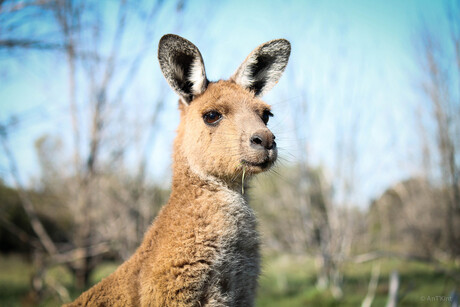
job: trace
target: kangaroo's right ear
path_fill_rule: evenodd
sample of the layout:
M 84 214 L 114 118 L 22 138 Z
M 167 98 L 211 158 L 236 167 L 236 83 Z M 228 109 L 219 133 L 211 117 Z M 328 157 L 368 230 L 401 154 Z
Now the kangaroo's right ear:
M 282 39 L 276 39 L 261 45 L 254 50 L 250 54 L 237 70 L 231 78 L 234 82 L 251 91 L 257 96 L 261 97 L 276 84 L 284 71 L 288 62 L 291 50 L 291 46 L 288 40 Z
M 204 92 L 208 84 L 203 61 L 201 54 L 196 46 L 189 41 L 179 36 L 172 34 L 167 34 L 160 39 L 158 53 L 158 57 L 162 73 L 173 90 L 180 96 L 183 103 L 188 104 L 192 101 L 195 96 Z

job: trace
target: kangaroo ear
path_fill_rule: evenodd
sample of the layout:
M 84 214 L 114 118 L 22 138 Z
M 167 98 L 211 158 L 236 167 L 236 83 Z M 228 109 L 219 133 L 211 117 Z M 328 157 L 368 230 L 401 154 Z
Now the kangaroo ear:
M 256 96 L 262 96 L 272 88 L 278 81 L 287 65 L 290 54 L 291 48 L 289 41 L 282 39 L 276 39 L 261 45 L 254 50 L 250 54 L 233 75 L 231 78 L 234 82 L 251 91 L 253 91 Z
M 195 96 L 200 94 L 205 91 L 208 83 L 206 76 L 203 60 L 201 54 L 196 46 L 189 41 L 179 36 L 171 34 L 167 34 L 160 39 L 158 53 L 158 57 L 161 69 L 164 76 L 171 87 L 181 98 L 182 102 L 189 104 Z

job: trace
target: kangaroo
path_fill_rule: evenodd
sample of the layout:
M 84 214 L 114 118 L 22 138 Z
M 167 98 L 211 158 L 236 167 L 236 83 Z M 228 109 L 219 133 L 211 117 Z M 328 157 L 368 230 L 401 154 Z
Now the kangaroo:
M 275 137 L 267 127 L 267 123 L 272 115 L 270 107 L 259 98 L 276 84 L 287 64 L 290 54 L 290 43 L 284 39 L 273 40 L 261 45 L 251 52 L 229 80 L 213 82 L 208 81 L 201 53 L 195 45 L 180 36 L 169 34 L 162 37 L 159 43 L 158 58 L 162 72 L 170 86 L 179 96 L 180 122 L 174 144 L 172 189 L 169 201 L 160 211 L 136 252 L 113 273 L 66 306 L 253 306 L 260 269 L 259 235 L 256 229 L 256 219 L 253 211 L 248 205 L 245 189 L 251 177 L 270 168 L 278 157 Z

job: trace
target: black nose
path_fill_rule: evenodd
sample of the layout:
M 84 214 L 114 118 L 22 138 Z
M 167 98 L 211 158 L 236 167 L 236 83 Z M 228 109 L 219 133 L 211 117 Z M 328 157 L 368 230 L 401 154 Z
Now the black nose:
M 254 148 L 261 149 L 265 149 L 269 150 L 275 148 L 276 146 L 276 142 L 274 141 L 275 137 L 270 131 L 261 131 L 252 135 L 250 139 L 251 146 Z

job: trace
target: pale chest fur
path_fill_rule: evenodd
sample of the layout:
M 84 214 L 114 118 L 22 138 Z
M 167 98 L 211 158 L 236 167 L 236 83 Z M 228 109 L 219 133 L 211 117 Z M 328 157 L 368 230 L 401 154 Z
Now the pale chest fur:
M 259 238 L 256 227 L 256 217 L 254 212 L 242 195 L 233 191 L 227 191 L 225 201 L 226 205 L 222 206 L 221 212 L 224 216 L 225 223 L 227 228 L 226 233 L 222 238 L 223 252 L 239 252 L 252 254 L 254 250 L 258 250 L 259 246 Z
M 221 207 L 220 214 L 224 214 L 225 227 L 219 240 L 221 244 L 217 254 L 213 267 L 213 271 L 217 272 L 215 277 L 221 292 L 226 293 L 226 297 L 231 304 L 237 306 L 250 305 L 253 299 L 252 294 L 256 294 L 257 280 L 260 271 L 259 238 L 256 227 L 256 218 L 254 212 L 241 195 L 232 191 L 228 191 L 225 199 L 226 205 Z

